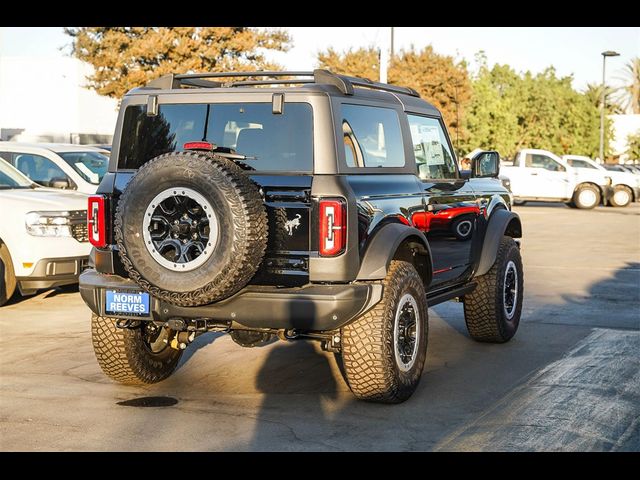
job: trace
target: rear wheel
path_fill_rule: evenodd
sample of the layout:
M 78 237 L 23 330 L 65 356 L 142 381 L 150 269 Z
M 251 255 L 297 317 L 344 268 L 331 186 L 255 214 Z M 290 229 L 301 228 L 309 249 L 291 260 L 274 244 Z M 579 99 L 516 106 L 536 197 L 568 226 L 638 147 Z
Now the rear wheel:
M 173 331 L 157 326 L 151 322 L 142 322 L 139 328 L 116 328 L 116 319 L 93 314 L 91 323 L 92 331 L 92 340 L 95 354 L 99 364 L 104 373 L 112 379 L 123 384 L 135 385 L 156 383 L 169 377 L 174 371 L 182 355 L 182 351 L 170 347 Z
M 426 357 L 428 332 L 427 305 L 423 282 L 413 265 L 404 261 L 392 261 L 386 277 L 383 282 L 384 287 L 383 298 L 374 308 L 342 329 L 342 354 L 344 368 L 348 383 L 355 396 L 360 399 L 384 403 L 400 403 L 409 398 L 415 390 L 420 380 Z
M 599 189 L 595 186 L 590 184 L 579 185 L 575 191 L 572 200 L 568 205 L 581 209 L 592 209 L 600 203 L 600 198 L 601 198 Z
M 3 306 L 12 296 L 16 287 L 16 279 L 12 261 L 8 249 L 4 243 L 0 243 L 0 306 Z
M 633 196 L 631 190 L 627 187 L 623 185 L 619 185 L 614 188 L 613 194 L 610 200 L 610 205 L 614 207 L 626 207 L 632 200 Z

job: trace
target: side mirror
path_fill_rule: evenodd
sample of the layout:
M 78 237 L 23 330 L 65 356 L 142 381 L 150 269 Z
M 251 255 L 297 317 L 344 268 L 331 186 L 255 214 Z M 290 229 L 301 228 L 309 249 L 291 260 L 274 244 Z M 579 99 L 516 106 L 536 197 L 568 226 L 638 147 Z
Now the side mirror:
M 52 188 L 65 189 L 69 189 L 71 183 L 67 180 L 69 179 L 61 178 L 55 178 L 51 180 L 50 184 Z
M 472 159 L 472 163 L 471 170 L 473 178 L 485 178 L 487 177 L 498 178 L 500 167 L 500 154 L 496 151 L 480 151 Z

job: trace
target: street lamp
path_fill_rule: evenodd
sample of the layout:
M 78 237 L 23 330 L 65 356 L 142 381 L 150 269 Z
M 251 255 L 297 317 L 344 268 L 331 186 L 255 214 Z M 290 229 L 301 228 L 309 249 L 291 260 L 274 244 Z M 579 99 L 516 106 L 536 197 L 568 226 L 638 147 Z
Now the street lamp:
M 605 164 L 604 157 L 604 136 L 605 114 L 606 96 L 605 73 L 606 57 L 613 57 L 621 55 L 614 51 L 605 51 L 600 54 L 603 56 L 602 77 L 602 84 L 600 122 L 600 133 L 599 154 L 600 160 Z

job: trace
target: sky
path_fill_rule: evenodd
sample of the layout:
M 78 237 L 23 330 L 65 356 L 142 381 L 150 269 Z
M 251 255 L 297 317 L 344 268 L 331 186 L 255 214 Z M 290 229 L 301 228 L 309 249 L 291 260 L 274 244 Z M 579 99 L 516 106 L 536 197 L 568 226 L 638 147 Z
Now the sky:
M 467 60 L 473 70 L 475 53 L 483 49 L 490 65 L 497 63 L 510 65 L 518 71 L 528 70 L 537 73 L 552 65 L 561 76 L 573 74 L 574 88 L 583 89 L 587 83 L 600 83 L 602 74 L 602 59 L 600 52 L 611 49 L 619 52 L 622 56 L 607 59 L 607 81 L 615 84 L 623 66 L 633 57 L 640 56 L 640 27 L 395 27 L 395 46 L 396 50 L 414 45 L 417 49 L 431 44 L 436 52 Z M 390 37 L 390 27 L 283 27 L 291 33 L 294 46 L 289 52 L 272 54 L 271 58 L 290 70 L 310 70 L 316 66 L 316 53 L 331 46 L 339 50 L 375 45 L 388 45 Z M 63 32 L 62 27 L 5 27 L 0 29 L 0 56 L 59 56 L 65 54 L 60 49 L 69 44 L 69 38 Z

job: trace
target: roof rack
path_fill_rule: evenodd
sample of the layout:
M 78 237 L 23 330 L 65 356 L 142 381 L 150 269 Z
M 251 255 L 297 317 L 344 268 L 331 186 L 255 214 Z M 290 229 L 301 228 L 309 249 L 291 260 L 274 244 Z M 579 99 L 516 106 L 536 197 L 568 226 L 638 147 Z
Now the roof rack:
M 192 74 L 171 74 L 163 76 L 148 83 L 144 88 L 173 89 L 178 89 L 182 87 L 213 88 L 267 85 L 305 84 L 327 84 L 335 86 L 345 95 L 354 95 L 354 86 L 420 97 L 417 91 L 409 87 L 395 86 L 372 81 L 368 79 L 335 74 L 327 70 L 321 69 L 310 71 L 265 71 L 243 72 L 216 72 Z M 214 79 L 242 78 L 254 78 L 256 77 L 267 77 L 261 80 L 218 81 Z

